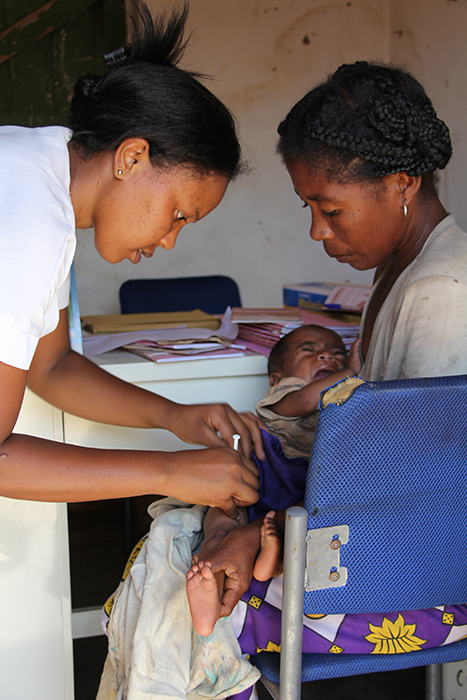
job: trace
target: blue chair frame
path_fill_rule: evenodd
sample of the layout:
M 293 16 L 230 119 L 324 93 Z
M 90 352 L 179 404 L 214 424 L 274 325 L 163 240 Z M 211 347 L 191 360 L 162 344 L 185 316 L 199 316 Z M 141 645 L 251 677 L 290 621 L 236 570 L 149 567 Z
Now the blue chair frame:
M 403 611 L 466 603 L 467 599 L 467 567 L 458 565 L 463 560 L 467 535 L 465 492 L 467 484 L 467 376 L 383 382 L 367 382 L 344 393 L 342 383 L 324 395 L 308 473 L 304 508 L 293 507 L 287 511 L 284 553 L 284 583 L 281 654 L 263 652 L 252 659 L 265 677 L 265 684 L 275 697 L 290 700 L 300 699 L 300 684 L 305 681 L 422 666 L 428 666 L 426 697 L 432 699 L 441 697 L 440 664 L 467 659 L 467 639 L 436 648 L 393 654 L 338 655 L 328 654 L 302 654 L 303 612 L 317 614 Z M 307 543 L 325 528 L 331 528 L 348 525 L 348 541 L 340 544 L 338 555 L 339 565 L 329 569 L 328 549 L 323 556 L 312 554 L 314 566 L 306 570 Z M 322 561 L 326 579 L 340 573 L 344 586 L 338 581 L 304 592 L 304 576 L 311 584 Z

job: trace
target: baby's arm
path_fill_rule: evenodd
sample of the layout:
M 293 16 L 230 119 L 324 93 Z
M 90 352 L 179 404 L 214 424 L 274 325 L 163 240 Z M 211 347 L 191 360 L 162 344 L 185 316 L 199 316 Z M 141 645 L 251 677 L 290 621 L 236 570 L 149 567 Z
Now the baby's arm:
M 355 376 L 355 371 L 351 368 L 346 368 L 336 373 L 307 385 L 301 389 L 292 392 L 288 394 L 278 402 L 268 407 L 271 410 L 280 415 L 289 417 L 309 415 L 318 409 L 320 393 L 339 381 L 348 377 Z
M 309 415 L 318 409 L 320 394 L 329 387 L 346 378 L 355 376 L 360 372 L 361 366 L 359 351 L 360 339 L 357 339 L 351 346 L 347 360 L 347 367 L 333 374 L 311 383 L 301 389 L 292 392 L 288 394 L 282 399 L 268 408 L 280 415 L 288 417 L 301 416 Z

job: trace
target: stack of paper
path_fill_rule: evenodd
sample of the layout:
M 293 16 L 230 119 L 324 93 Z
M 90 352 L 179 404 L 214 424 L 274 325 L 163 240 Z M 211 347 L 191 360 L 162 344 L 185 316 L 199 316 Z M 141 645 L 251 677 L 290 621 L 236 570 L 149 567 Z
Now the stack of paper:
M 238 324 L 239 333 L 236 339 L 250 350 L 268 356 L 271 349 L 279 339 L 296 328 L 305 324 L 318 325 L 335 331 L 341 336 L 347 350 L 358 336 L 359 332 L 359 325 L 352 324 L 330 318 L 324 315 L 310 312 L 297 308 L 263 309 L 236 309 L 232 310 L 232 321 Z
M 303 322 L 300 310 L 296 308 L 251 308 L 236 307 L 232 309 L 231 322 L 239 324 L 256 324 L 269 323 L 285 325 L 290 324 L 301 325 Z
M 196 339 L 175 341 L 157 341 L 143 340 L 122 346 L 132 352 L 155 362 L 170 362 L 194 359 L 209 359 L 221 357 L 237 357 L 244 356 L 245 346 L 231 343 L 229 339 L 216 336 L 203 340 L 194 340 Z
M 291 308 L 264 309 L 233 308 L 231 321 L 238 324 L 238 334 L 237 339 L 244 343 L 248 349 L 267 355 L 271 349 L 281 337 L 303 324 L 303 319 L 300 310 Z
M 98 329 L 106 328 L 107 332 L 100 331 L 93 333 L 83 331 L 83 353 L 88 356 L 97 355 L 118 348 L 143 341 L 156 342 L 173 345 L 181 341 L 196 343 L 200 341 L 211 342 L 213 332 L 212 328 L 203 327 L 204 320 L 208 323 L 213 318 L 215 322 L 216 338 L 221 337 L 230 341 L 236 338 L 238 331 L 238 327 L 230 321 L 231 310 L 229 307 L 226 312 L 219 328 L 219 319 L 199 311 L 195 312 L 182 312 L 186 323 L 168 327 L 161 327 L 150 322 L 147 327 L 144 323 L 148 317 L 157 316 L 170 316 L 172 322 L 178 314 L 149 314 L 116 316 L 115 323 L 111 321 L 111 317 L 106 317 L 104 324 L 93 319 L 102 319 L 102 317 L 86 317 L 83 321 L 89 323 L 92 318 L 92 326 Z M 143 329 L 123 332 L 117 329 L 124 327 L 128 329 L 135 316 L 143 316 Z M 199 326 L 192 327 L 193 314 L 199 314 Z M 125 316 L 133 317 L 128 324 Z M 172 357 L 177 358 L 176 353 Z
M 218 319 L 200 311 L 176 314 L 142 314 L 111 317 L 86 317 L 83 321 L 87 323 L 87 327 L 95 329 L 93 333 L 83 331 L 83 346 L 85 355 L 95 355 L 120 347 L 156 362 L 168 362 L 241 356 L 248 350 L 267 356 L 274 345 L 281 337 L 304 324 L 314 324 L 330 328 L 341 334 L 347 349 L 358 335 L 359 326 L 350 324 L 296 308 L 260 309 L 236 308 L 232 310 L 229 306 L 224 315 L 220 328 Z M 187 323 L 175 326 L 176 317 L 181 315 Z M 215 325 L 215 333 L 209 326 L 213 318 Z M 157 316 L 156 322 L 148 317 Z M 140 330 L 134 330 L 136 325 L 140 326 Z M 192 323 L 201 324 L 193 328 Z M 170 319 L 160 319 L 162 315 Z

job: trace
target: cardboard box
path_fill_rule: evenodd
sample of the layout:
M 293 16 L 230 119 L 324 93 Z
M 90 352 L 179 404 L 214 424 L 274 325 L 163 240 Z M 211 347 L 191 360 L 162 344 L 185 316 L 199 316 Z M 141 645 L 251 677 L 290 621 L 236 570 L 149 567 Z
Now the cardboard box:
M 283 286 L 283 305 L 297 307 L 310 311 L 327 310 L 361 312 L 365 302 L 369 295 L 371 287 L 367 285 L 338 284 L 327 282 L 312 282 L 297 284 L 288 284 Z

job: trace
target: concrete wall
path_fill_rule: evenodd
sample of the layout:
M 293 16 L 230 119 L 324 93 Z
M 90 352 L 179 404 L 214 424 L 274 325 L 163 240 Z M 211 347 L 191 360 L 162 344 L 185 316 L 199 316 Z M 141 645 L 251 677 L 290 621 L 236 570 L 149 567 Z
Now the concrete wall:
M 390 22 L 389 31 L 391 61 L 406 65 L 424 86 L 438 114 L 449 125 L 454 150 L 451 162 L 441 174 L 440 196 L 448 211 L 454 213 L 460 226 L 467 231 L 467 199 L 466 195 L 467 161 L 467 2 L 463 0 L 392 0 L 390 8 Z
M 425 85 L 440 114 L 450 125 L 455 141 L 456 155 L 441 186 L 443 199 L 462 225 L 467 226 L 467 207 L 463 193 L 466 134 L 465 105 L 467 98 L 466 47 L 467 4 L 461 0 L 226 0 L 190 0 L 189 29 L 196 30 L 182 65 L 212 75 L 207 86 L 229 106 L 238 120 L 245 155 L 253 171 L 232 184 L 219 208 L 205 219 L 184 229 L 174 250 L 165 252 L 159 249 L 151 260 L 144 260 L 136 267 L 127 261 L 115 266 L 105 263 L 94 250 L 91 232 L 80 232 L 76 263 L 79 296 L 82 313 L 118 313 L 118 288 L 124 280 L 137 277 L 167 277 L 217 273 L 230 275 L 239 283 L 244 306 L 280 306 L 282 283 L 328 280 L 370 283 L 372 271 L 359 272 L 327 258 L 320 245 L 309 240 L 309 211 L 303 209 L 275 152 L 277 125 L 293 104 L 311 87 L 344 62 L 366 59 L 403 61 Z M 157 11 L 166 4 L 160 0 L 149 0 L 150 9 Z

